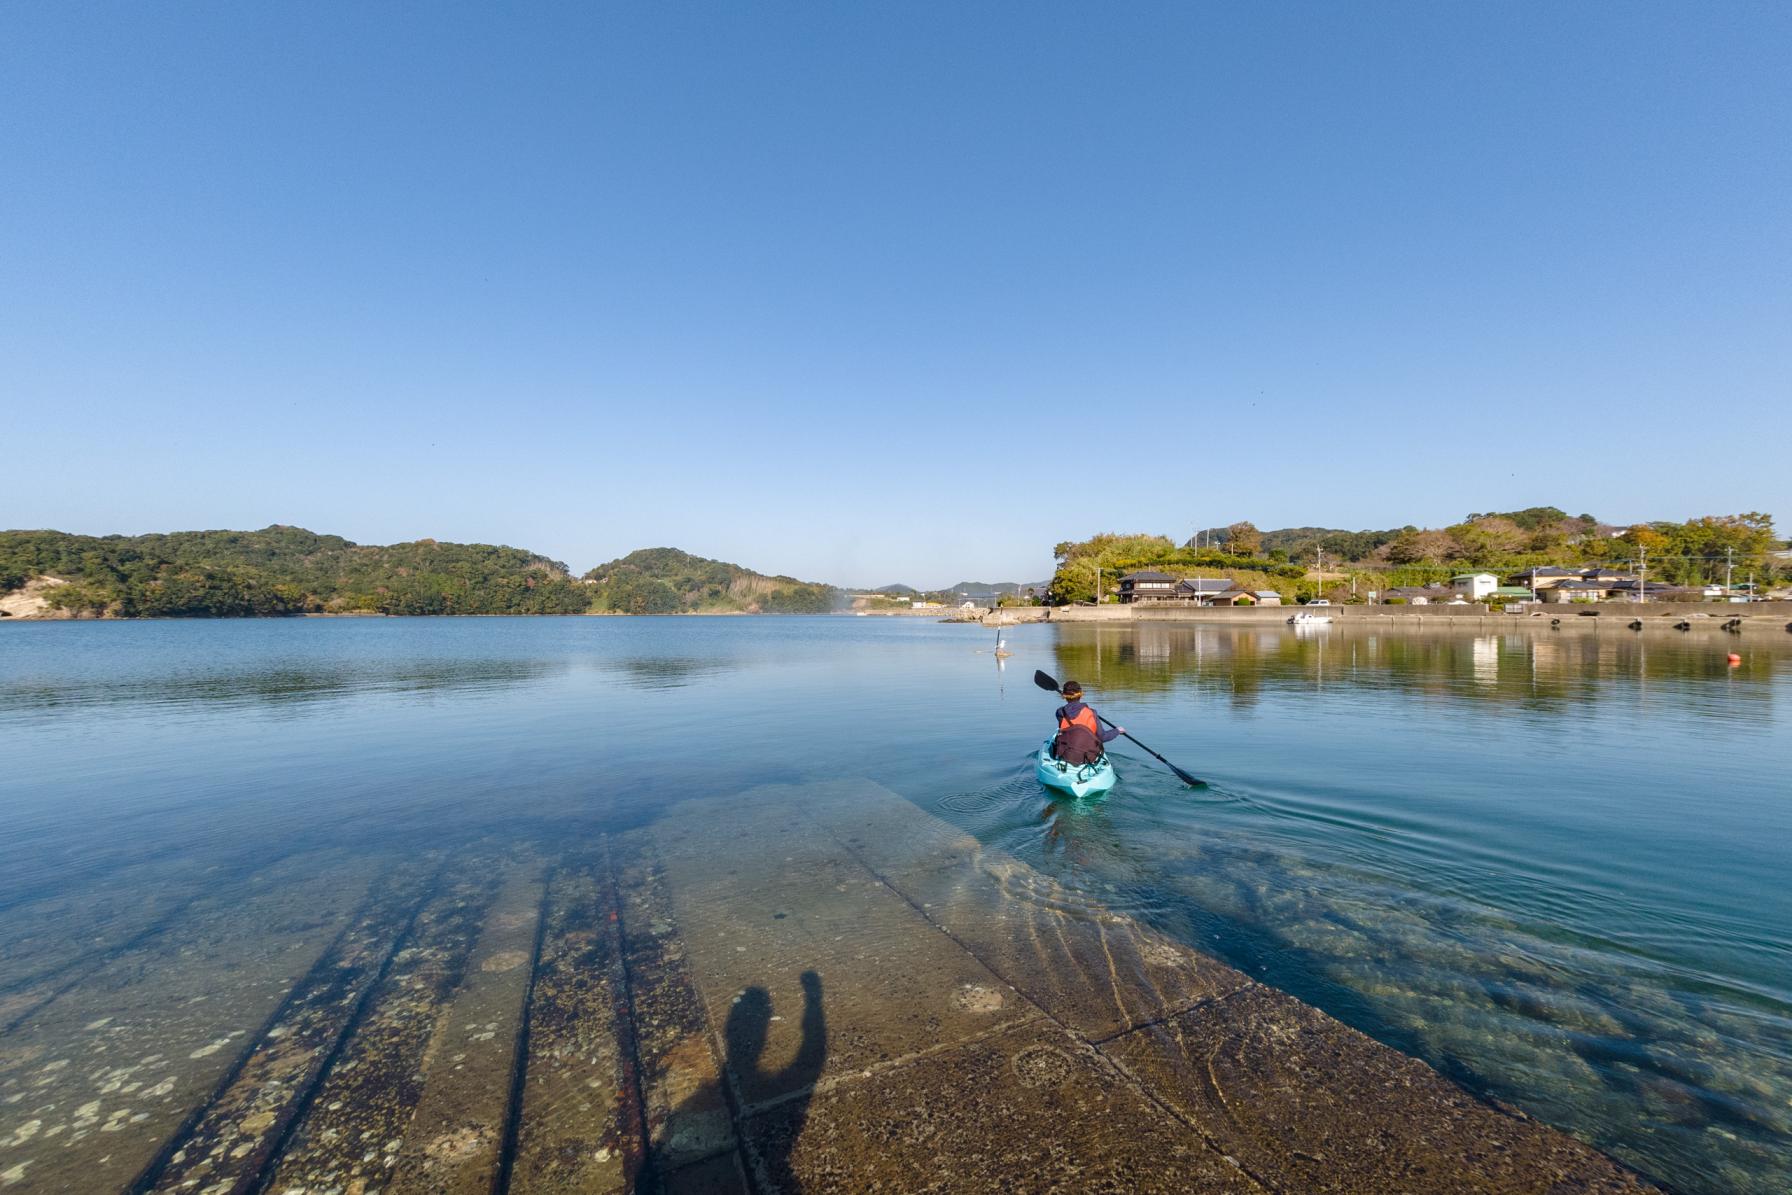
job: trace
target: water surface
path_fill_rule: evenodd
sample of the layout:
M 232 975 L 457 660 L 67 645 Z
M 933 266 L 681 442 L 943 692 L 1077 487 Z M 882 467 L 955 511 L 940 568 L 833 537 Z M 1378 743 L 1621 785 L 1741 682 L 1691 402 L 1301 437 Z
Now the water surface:
M 44 993 L 77 1000 L 92 962 L 239 883 L 266 897 L 318 903 L 316 860 L 377 873 L 457 844 L 537 846 L 653 819 L 675 800 L 733 796 L 758 784 L 866 776 L 1053 875 L 1070 890 L 1143 918 L 1427 1061 L 1481 1093 L 1512 1102 L 1684 1190 L 1792 1190 L 1792 851 L 1792 649 L 1749 641 L 1736 668 L 1716 637 L 1652 638 L 1583 632 L 1319 632 L 1204 626 L 1012 628 L 1005 669 L 990 653 L 993 632 L 903 619 L 556 619 L 542 618 L 32 624 L 0 626 L 0 1063 L 8 1065 L 6 1030 L 42 1013 Z M 1056 802 L 1034 784 L 1026 756 L 1048 727 L 1053 700 L 1029 683 L 1034 668 L 1082 680 L 1097 708 L 1212 785 L 1193 793 L 1121 743 L 1122 784 L 1094 806 Z M 0 1102 L 0 1172 L 19 1116 Z

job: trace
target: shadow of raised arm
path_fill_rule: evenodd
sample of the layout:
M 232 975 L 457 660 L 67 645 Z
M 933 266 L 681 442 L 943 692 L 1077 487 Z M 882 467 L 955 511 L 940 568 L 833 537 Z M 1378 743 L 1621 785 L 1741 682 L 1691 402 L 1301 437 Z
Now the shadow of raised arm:
M 804 995 L 801 1043 L 797 1055 L 778 1075 L 776 1086 L 781 1090 L 794 1090 L 813 1087 L 820 1077 L 827 1055 L 827 1029 L 822 997 L 822 981 L 815 971 L 807 971 L 800 977 Z

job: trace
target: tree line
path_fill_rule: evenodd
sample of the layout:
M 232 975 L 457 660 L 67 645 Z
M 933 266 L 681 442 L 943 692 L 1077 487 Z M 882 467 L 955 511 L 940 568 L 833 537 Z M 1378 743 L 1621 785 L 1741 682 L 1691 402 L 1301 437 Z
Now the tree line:
M 0 531 L 0 592 L 17 589 L 35 576 L 48 575 L 70 582 L 45 592 L 46 602 L 77 615 L 121 617 L 229 617 L 337 613 L 424 614 L 581 614 L 590 608 L 589 588 L 571 577 L 565 565 L 522 549 L 494 545 L 442 543 L 429 539 L 387 546 L 370 546 L 279 524 L 258 531 L 207 531 L 135 536 L 83 536 L 53 531 Z
M 1178 547 L 1168 536 L 1144 534 L 1127 535 L 1104 533 L 1083 541 L 1062 542 L 1053 548 L 1058 564 L 1049 587 L 1049 600 L 1059 604 L 1094 601 L 1099 576 L 1103 594 L 1115 592 L 1115 583 L 1123 573 L 1149 569 L 1180 575 L 1230 579 L 1246 589 L 1274 589 L 1285 598 L 1294 596 L 1306 569 L 1285 560 L 1266 559 L 1245 548 L 1251 541 L 1244 536 L 1219 548 L 1194 547 L 1192 543 Z
M 395 615 L 579 614 L 596 611 L 641 614 L 694 612 L 825 613 L 839 606 L 840 593 L 829 585 L 775 577 L 668 548 L 642 550 L 574 578 L 562 562 L 508 546 L 449 543 L 429 539 L 384 546 L 365 545 L 295 527 L 276 525 L 257 531 L 206 531 L 136 536 L 83 536 L 54 531 L 0 531 L 0 592 L 11 592 L 42 575 L 68 582 L 43 591 L 46 602 L 73 615 L 115 617 L 229 617 L 371 613 Z
M 1129 570 L 1152 569 L 1184 575 L 1232 575 L 1242 583 L 1258 579 L 1287 598 L 1321 591 L 1315 583 L 1301 580 L 1317 564 L 1375 571 L 1381 585 L 1423 584 L 1472 566 L 1504 574 L 1542 566 L 1606 565 L 1647 568 L 1650 580 L 1690 587 L 1753 575 L 1763 588 L 1791 573 L 1774 554 L 1784 546 L 1768 514 L 1760 512 L 1706 516 L 1685 521 L 1612 525 L 1585 514 L 1571 515 L 1557 507 L 1542 506 L 1502 512 L 1477 512 L 1448 527 L 1350 531 L 1308 527 L 1261 531 L 1249 520 L 1201 530 L 1179 546 L 1163 535 L 1108 533 L 1054 547 L 1058 568 L 1050 587 L 1053 601 L 1092 601 L 1097 567 L 1112 580 Z
M 625 614 L 659 614 L 704 612 L 785 613 L 817 614 L 830 612 L 842 605 L 842 594 L 832 586 L 781 576 L 767 576 L 734 564 L 703 558 L 672 548 L 642 549 L 588 571 L 584 578 L 593 585 L 593 609 Z

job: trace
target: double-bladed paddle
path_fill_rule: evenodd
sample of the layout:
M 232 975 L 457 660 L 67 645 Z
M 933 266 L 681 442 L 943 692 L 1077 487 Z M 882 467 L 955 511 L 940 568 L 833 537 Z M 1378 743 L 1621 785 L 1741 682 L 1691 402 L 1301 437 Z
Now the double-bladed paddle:
M 1177 767 L 1160 754 L 1142 743 L 1129 733 L 1122 731 L 1122 736 L 1128 739 L 1162 763 L 1183 782 L 1191 787 L 1205 787 L 1206 782 Z M 1061 693 L 1060 686 L 1056 680 L 1042 671 L 1035 671 L 1034 683 L 1042 689 L 1056 693 Z M 1113 722 L 1097 714 L 1098 720 L 1111 728 L 1118 729 Z

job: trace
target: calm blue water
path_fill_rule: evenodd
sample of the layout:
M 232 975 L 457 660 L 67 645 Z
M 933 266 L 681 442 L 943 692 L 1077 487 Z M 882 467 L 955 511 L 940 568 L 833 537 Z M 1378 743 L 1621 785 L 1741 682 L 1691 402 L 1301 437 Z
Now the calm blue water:
M 1319 633 L 1187 626 L 1020 628 L 1007 632 L 1015 656 L 999 669 L 991 631 L 898 618 L 324 620 L 0 625 L 0 1029 L 7 1025 L 6 995 L 78 970 L 79 958 L 127 939 L 141 909 L 301 849 L 421 849 L 456 836 L 551 833 L 597 812 L 619 825 L 646 820 L 675 798 L 730 795 L 759 782 L 867 776 L 1097 898 L 1148 920 L 1426 1060 L 1477 1090 L 1519 1105 L 1685 1190 L 1783 1192 L 1792 1181 L 1792 642 L 1570 633 Z M 1098 708 L 1212 786 L 1192 793 L 1122 743 L 1120 788 L 1092 807 L 1052 802 L 1032 781 L 1027 754 L 1046 733 L 1054 700 L 1031 685 L 1034 668 L 1083 681 Z

